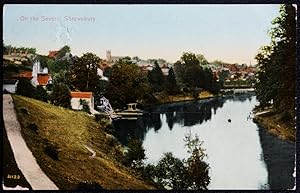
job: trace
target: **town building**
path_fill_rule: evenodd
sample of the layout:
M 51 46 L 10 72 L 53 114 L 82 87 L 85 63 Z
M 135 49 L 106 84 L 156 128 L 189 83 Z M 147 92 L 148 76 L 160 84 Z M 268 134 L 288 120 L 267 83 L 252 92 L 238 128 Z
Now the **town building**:
M 83 106 L 81 104 L 81 100 L 85 100 L 87 103 L 89 107 L 91 113 L 94 114 L 98 111 L 95 111 L 94 108 L 94 97 L 92 92 L 72 92 L 70 93 L 71 97 L 71 105 L 72 109 L 77 110 L 82 110 Z
M 39 85 L 44 87 L 45 89 L 48 84 L 53 84 L 53 81 L 50 74 L 48 72 L 48 68 L 46 67 L 41 67 L 41 65 L 39 61 L 35 61 L 33 65 L 32 72 L 32 77 L 31 81 L 34 86 L 38 86 Z

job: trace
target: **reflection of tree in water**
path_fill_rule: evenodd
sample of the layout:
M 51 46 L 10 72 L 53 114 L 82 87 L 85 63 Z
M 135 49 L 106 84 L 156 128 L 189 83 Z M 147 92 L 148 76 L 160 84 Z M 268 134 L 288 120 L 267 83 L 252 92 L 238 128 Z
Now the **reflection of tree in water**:
M 217 108 L 222 107 L 224 102 L 224 100 L 220 98 L 219 99 L 215 99 L 206 101 L 200 101 L 184 103 L 170 104 L 172 105 L 165 105 L 164 107 L 159 109 L 161 113 L 165 114 L 166 116 L 166 122 L 167 122 L 170 129 L 171 130 L 172 129 L 174 124 L 176 123 L 181 125 L 182 126 L 192 126 L 196 124 L 201 124 L 205 121 L 207 121 L 211 119 L 212 115 L 212 110 L 214 114 L 216 114 Z
M 224 97 L 225 98 L 230 101 L 236 101 L 245 102 L 247 99 L 250 103 L 251 101 L 253 96 L 255 96 L 255 94 L 253 93 L 245 93 L 241 94 L 231 95 Z
M 166 117 L 166 121 L 171 131 L 175 123 L 179 124 L 183 126 L 192 126 L 196 124 L 200 124 L 211 119 L 212 113 L 216 114 L 217 109 L 223 106 L 225 100 L 221 98 L 217 98 L 215 99 L 207 100 L 191 102 L 185 102 L 170 104 L 161 105 L 156 107 L 150 108 L 146 111 L 148 112 L 143 118 L 144 123 L 147 128 L 154 128 L 155 131 L 159 130 L 162 124 L 160 114 L 164 114 Z
M 145 124 L 142 118 L 137 119 L 139 120 L 130 120 L 132 121 L 124 120 L 113 121 L 114 129 L 114 134 L 123 145 L 127 145 L 128 143 L 129 138 L 132 137 L 137 138 L 141 140 L 144 140 L 146 134 L 149 129 Z
M 162 117 L 165 116 L 169 128 L 171 131 L 175 124 L 179 124 L 181 126 L 192 126 L 197 124 L 201 124 L 206 121 L 211 120 L 213 114 L 216 114 L 218 108 L 222 108 L 225 101 L 239 101 L 243 102 L 247 100 L 251 101 L 253 94 L 242 94 L 244 95 L 222 97 L 206 100 L 184 102 L 169 104 L 165 104 L 145 109 L 144 115 L 136 121 L 131 121 L 121 120 L 114 123 L 115 131 L 116 129 L 115 135 L 122 143 L 126 145 L 130 136 L 143 140 L 144 140 L 146 134 L 150 129 L 154 129 L 155 132 L 159 131 L 163 125 L 162 121 Z

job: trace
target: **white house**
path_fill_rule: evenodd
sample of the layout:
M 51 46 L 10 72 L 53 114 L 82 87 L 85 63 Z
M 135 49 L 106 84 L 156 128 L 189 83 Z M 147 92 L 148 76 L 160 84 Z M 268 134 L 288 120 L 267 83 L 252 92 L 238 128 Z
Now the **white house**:
M 93 114 L 95 113 L 94 106 L 94 100 L 93 93 L 91 92 L 71 92 L 71 105 L 72 109 L 76 110 L 80 110 L 84 107 L 80 104 L 80 100 L 85 100 L 87 103 L 89 107 L 91 113 Z
M 17 85 L 19 81 L 15 79 L 4 79 L 3 82 L 3 92 L 15 93 L 16 91 Z
M 52 79 L 50 75 L 48 73 L 48 67 L 42 68 L 39 61 L 35 61 L 35 62 L 32 69 L 32 79 L 31 81 L 34 86 L 38 86 L 39 85 L 45 87 L 49 84 L 52 84 Z

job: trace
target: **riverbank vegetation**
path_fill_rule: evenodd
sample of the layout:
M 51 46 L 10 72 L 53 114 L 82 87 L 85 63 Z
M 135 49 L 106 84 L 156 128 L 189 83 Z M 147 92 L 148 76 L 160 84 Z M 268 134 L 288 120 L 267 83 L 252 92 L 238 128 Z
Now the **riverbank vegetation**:
M 202 147 L 203 142 L 199 140 L 198 136 L 192 137 L 190 134 L 185 136 L 184 140 L 186 145 L 189 156 L 187 159 L 181 159 L 177 158 L 170 152 L 166 152 L 160 159 L 157 164 L 145 164 L 144 162 L 146 158 L 145 156 L 144 149 L 140 140 L 132 138 L 129 141 L 128 147 L 128 151 L 123 162 L 128 166 L 132 168 L 142 177 L 146 180 L 152 181 L 156 183 L 160 188 L 158 189 L 185 190 L 207 190 L 207 187 L 210 182 L 209 171 L 209 165 L 202 160 L 206 157 L 205 151 Z
M 105 132 L 104 125 L 100 125 L 90 116 L 87 113 L 74 111 L 29 98 L 15 95 L 13 97 L 18 120 L 21 125 L 22 130 L 22 134 L 28 146 L 42 169 L 51 180 L 62 190 L 89 189 L 156 189 L 156 185 L 145 181 L 140 177 L 135 175 L 133 171 L 123 165 L 120 161 L 123 156 L 123 146 L 112 136 Z M 95 151 L 95 156 L 93 156 L 89 149 Z
M 260 104 L 255 110 L 258 112 L 268 108 L 272 115 L 266 116 L 257 116 L 256 121 L 268 128 L 275 130 L 280 130 L 280 132 L 275 132 L 279 135 L 290 135 L 288 133 L 295 135 L 295 117 L 296 113 L 295 109 L 296 85 L 296 11 L 294 6 L 289 4 L 280 6 L 280 14 L 272 21 L 273 27 L 268 31 L 271 38 L 271 44 L 262 47 L 256 56 L 258 70 L 256 84 L 255 82 L 255 87 L 257 98 Z M 282 127 L 275 128 L 278 123 Z M 287 138 L 295 138 L 295 136 Z

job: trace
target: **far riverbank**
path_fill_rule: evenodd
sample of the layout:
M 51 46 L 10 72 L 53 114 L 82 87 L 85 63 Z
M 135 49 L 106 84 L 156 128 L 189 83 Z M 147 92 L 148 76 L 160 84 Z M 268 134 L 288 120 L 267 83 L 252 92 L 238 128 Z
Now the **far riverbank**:
M 189 101 L 203 99 L 213 98 L 215 97 L 222 96 L 219 94 L 220 95 L 215 95 L 211 93 L 208 91 L 201 91 L 203 92 L 199 92 L 198 97 L 196 98 L 190 94 L 186 94 L 168 95 L 164 93 L 159 93 L 155 94 L 155 97 L 157 101 L 157 104 L 164 104 L 178 102 Z

